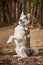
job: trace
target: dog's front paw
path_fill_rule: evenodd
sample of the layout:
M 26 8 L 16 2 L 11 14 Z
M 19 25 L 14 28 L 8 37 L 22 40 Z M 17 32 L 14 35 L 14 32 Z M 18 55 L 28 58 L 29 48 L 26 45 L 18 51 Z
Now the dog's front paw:
M 11 42 L 8 40 L 7 43 L 8 44 Z

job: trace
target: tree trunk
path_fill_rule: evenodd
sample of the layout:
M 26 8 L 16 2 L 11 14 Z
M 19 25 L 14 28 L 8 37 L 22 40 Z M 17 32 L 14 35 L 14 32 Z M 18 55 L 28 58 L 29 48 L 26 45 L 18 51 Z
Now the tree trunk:
M 15 21 L 16 19 L 16 3 L 14 1 L 14 14 L 13 12 L 14 16 Z
M 24 1 L 22 1 L 22 10 L 24 13 Z
M 3 24 L 3 13 L 2 11 L 1 17 L 1 21 Z
M 25 0 L 24 3 L 24 13 L 27 14 L 27 1 Z
M 42 15 L 43 17 L 43 0 L 41 0 L 41 26 L 43 25 L 43 21 L 42 20 L 43 20 Z
M 22 2 L 19 2 L 19 18 L 22 12 Z
M 31 2 L 31 20 L 33 26 L 33 2 Z
M 11 21 L 11 16 L 9 7 L 11 7 L 7 5 L 9 4 L 6 4 L 5 9 L 5 17 L 8 23 L 12 22 Z
M 16 18 L 18 21 L 18 1 L 16 4 Z
M 13 20 L 15 19 L 14 15 L 15 11 L 14 13 L 15 5 L 14 1 L 12 1 L 12 10 L 11 8 L 12 12 L 12 15 L 11 16 Z

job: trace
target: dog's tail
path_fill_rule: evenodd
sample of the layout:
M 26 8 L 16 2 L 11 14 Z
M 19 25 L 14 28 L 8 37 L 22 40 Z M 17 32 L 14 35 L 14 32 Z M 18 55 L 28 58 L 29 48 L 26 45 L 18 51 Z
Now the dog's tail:
M 32 52 L 33 50 L 32 55 L 39 55 L 39 49 L 37 47 L 33 46 L 31 46 L 31 47 Z

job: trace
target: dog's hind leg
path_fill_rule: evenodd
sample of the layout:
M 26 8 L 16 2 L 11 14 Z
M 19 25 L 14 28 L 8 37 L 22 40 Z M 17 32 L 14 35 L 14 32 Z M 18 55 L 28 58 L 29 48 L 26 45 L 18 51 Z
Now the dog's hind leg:
M 20 56 L 23 58 L 27 58 L 28 57 L 25 50 L 27 49 L 25 47 L 21 47 L 20 50 Z

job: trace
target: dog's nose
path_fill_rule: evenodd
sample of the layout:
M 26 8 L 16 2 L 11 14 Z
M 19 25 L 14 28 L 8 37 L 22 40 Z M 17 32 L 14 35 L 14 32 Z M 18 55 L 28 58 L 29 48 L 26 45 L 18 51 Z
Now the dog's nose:
M 21 18 L 20 21 L 22 23 L 24 23 L 24 20 L 23 22 Z

